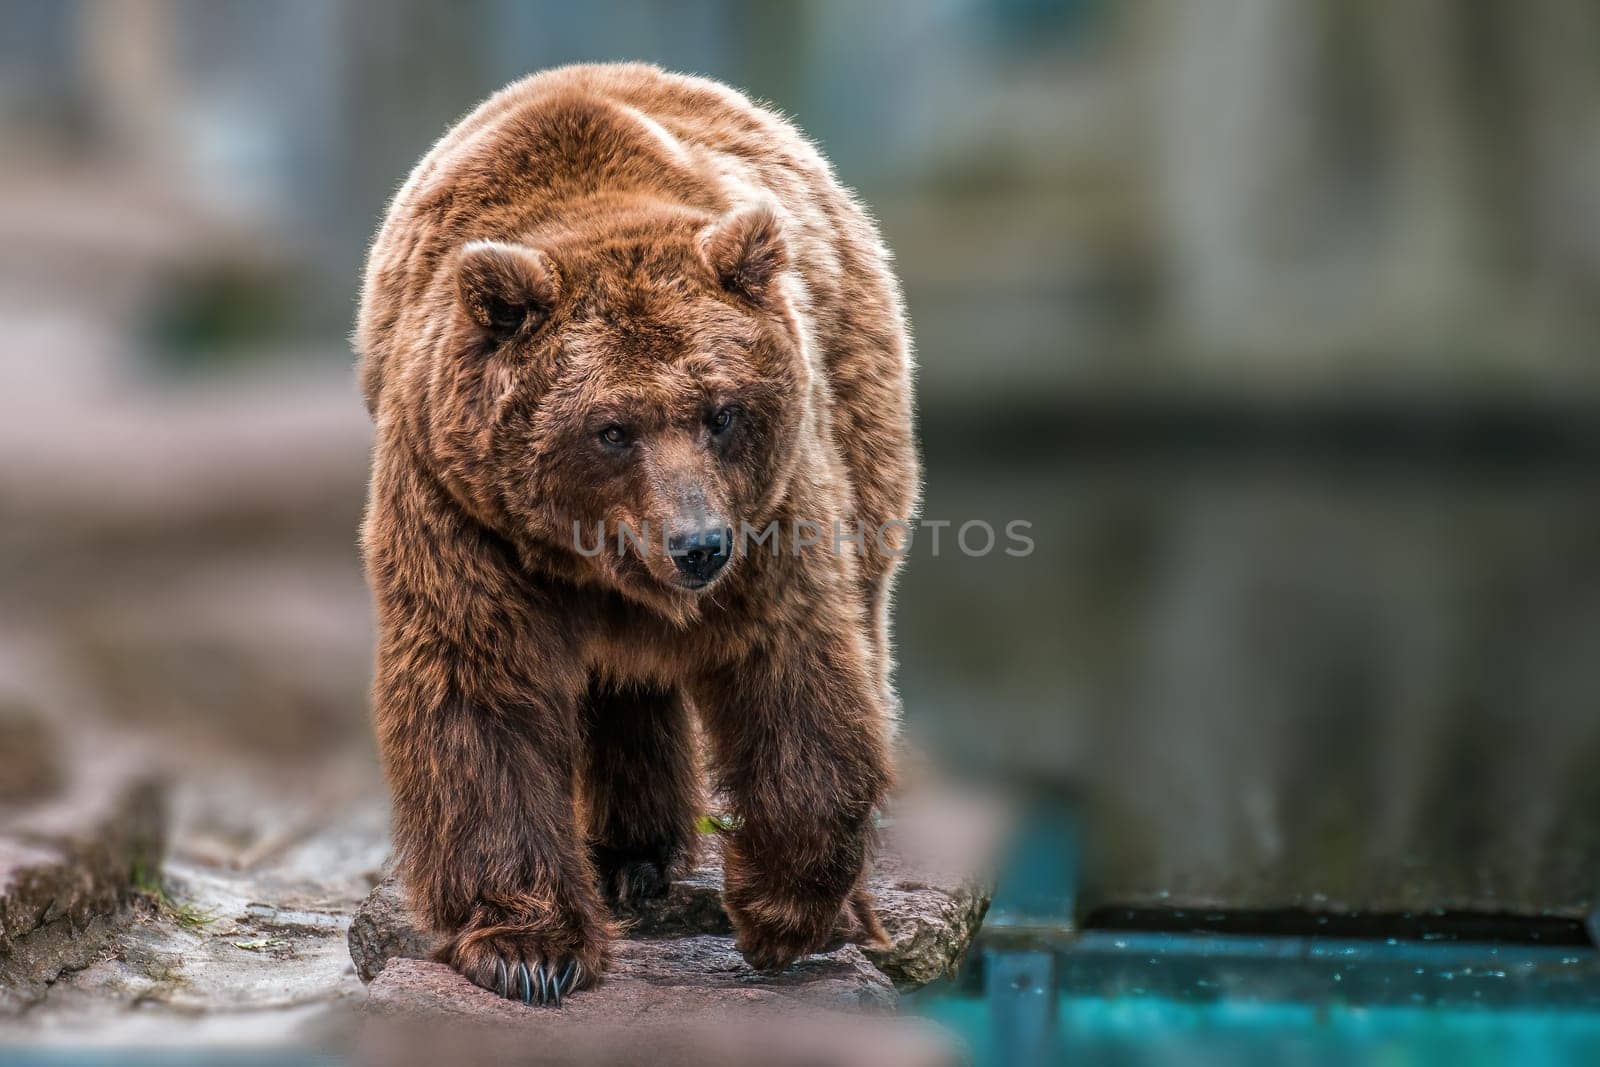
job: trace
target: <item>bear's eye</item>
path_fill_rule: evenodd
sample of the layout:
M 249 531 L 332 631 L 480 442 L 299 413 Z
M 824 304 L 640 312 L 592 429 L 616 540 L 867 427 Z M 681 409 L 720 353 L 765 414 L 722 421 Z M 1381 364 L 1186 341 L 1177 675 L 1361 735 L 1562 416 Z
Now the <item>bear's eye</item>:
M 613 424 L 606 427 L 599 432 L 600 439 L 606 444 L 615 448 L 625 447 L 630 441 L 629 433 L 622 426 Z
M 714 413 L 709 423 L 712 435 L 720 435 L 727 431 L 735 420 L 740 410 L 736 405 L 728 405 Z

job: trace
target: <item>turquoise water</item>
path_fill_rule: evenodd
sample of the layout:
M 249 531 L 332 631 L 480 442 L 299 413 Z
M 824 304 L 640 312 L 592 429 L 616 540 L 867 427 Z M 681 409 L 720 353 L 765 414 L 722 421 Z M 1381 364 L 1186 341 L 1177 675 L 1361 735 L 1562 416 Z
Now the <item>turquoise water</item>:
M 1035 1064 L 1177 1065 L 1184 1067 L 1275 1065 L 1379 1065 L 1383 1067 L 1600 1064 L 1600 956 L 1579 931 L 1507 919 L 1500 924 L 1513 940 L 1475 940 L 1451 928 L 1443 915 L 1374 917 L 1372 929 L 1391 923 L 1399 936 L 1331 936 L 1342 917 L 1306 917 L 1294 933 L 1269 936 L 1204 928 L 1164 930 L 1075 929 L 1075 889 L 1081 858 L 1073 814 L 1059 805 L 1043 805 L 1025 819 L 984 929 L 958 976 L 908 997 L 909 1008 L 952 1029 L 966 1041 L 979 1067 L 1030 1067 Z M 1190 913 L 1200 923 L 1226 918 L 1228 913 Z
M 1033 1064 L 1196 1065 L 1306 1064 L 1451 1065 L 1516 1064 L 1520 1067 L 1600 1063 L 1600 954 L 1588 945 L 1499 944 L 1486 942 L 1116 931 L 1018 930 L 1002 918 L 984 934 L 959 976 L 910 997 L 910 1008 L 953 1029 L 968 1043 L 979 1067 L 1028 1067 Z
M 1103 996 L 1063 994 L 1057 998 L 1054 1032 L 1032 1058 L 1035 1063 L 1252 1067 L 1256 1065 L 1351 1065 L 1484 1067 L 1514 1064 L 1520 1067 L 1600 1063 L 1600 1011 L 1431 1005 L 1414 1006 L 1236 1001 L 1191 1002 L 1162 996 Z M 963 1035 L 979 1065 L 1021 1065 L 1029 1061 L 1013 1057 L 1015 1034 L 997 1033 L 991 1006 L 984 997 L 938 993 L 920 999 L 919 1010 Z

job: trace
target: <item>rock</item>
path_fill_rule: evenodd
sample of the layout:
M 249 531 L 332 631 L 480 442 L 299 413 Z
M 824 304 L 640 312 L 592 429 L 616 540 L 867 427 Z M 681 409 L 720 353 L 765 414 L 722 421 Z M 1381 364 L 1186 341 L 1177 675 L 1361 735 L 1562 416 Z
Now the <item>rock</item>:
M 371 1020 L 424 1026 L 398 1032 L 408 1036 L 399 1048 L 409 1063 L 429 1060 L 416 1038 L 456 1052 L 465 1047 L 494 1059 L 494 1040 L 509 1037 L 508 1050 L 522 1063 L 762 1064 L 766 1067 L 820 1063 L 936 1067 L 965 1062 L 960 1044 L 942 1030 L 925 1023 L 849 1011 L 863 987 L 892 1004 L 893 990 L 853 946 L 811 959 L 780 976 L 761 976 L 748 969 L 727 937 L 704 936 L 674 940 L 621 942 L 614 967 L 600 986 L 569 999 L 560 1010 L 525 1006 L 476 987 L 442 964 L 405 959 L 392 961 L 371 984 L 367 1012 Z M 392 1055 L 375 1053 L 393 1033 L 381 1031 L 362 1042 L 370 1062 L 391 1062 Z M 439 1023 L 472 1027 L 440 1037 Z
M 163 854 L 167 826 L 165 796 L 161 784 L 143 769 L 146 764 L 126 748 L 79 739 L 79 754 L 62 794 L 46 803 L 7 814 L 0 837 L 0 1010 L 15 1010 L 39 999 L 47 985 L 67 970 L 83 966 L 96 954 L 138 882 L 153 879 Z
M 358 975 L 365 982 L 372 982 L 392 959 L 427 959 L 431 953 L 434 938 L 423 930 L 411 914 L 398 878 L 387 868 L 385 875 L 366 898 L 350 924 L 347 935 L 351 957 Z
M 537 1063 L 761 1064 L 765 1067 L 822 1063 L 935 1067 L 967 1061 L 960 1042 L 930 1023 L 893 1016 L 900 989 L 916 987 L 952 970 L 976 932 L 989 902 L 995 822 L 992 810 L 920 796 L 915 804 L 902 800 L 886 825 L 870 887 L 891 944 L 865 950 L 853 944 L 802 959 L 775 975 L 752 970 L 737 950 L 720 899 L 722 876 L 718 837 L 706 835 L 697 864 L 673 883 L 666 897 L 626 916 L 612 966 L 599 986 L 573 997 L 559 1010 L 525 1006 L 476 987 L 446 966 L 424 960 L 432 940 L 416 928 L 392 873 L 373 889 L 350 927 L 349 942 L 358 973 L 370 982 L 366 1014 L 370 1024 L 384 1027 L 363 1040 L 360 1058 L 370 1062 L 427 1062 L 471 1048 L 475 1057 Z M 464 1028 L 442 1037 L 439 1024 Z
M 886 948 L 866 948 L 865 957 L 900 990 L 913 989 L 953 971 L 982 921 L 993 889 L 991 852 L 996 822 L 993 811 L 968 799 L 920 797 L 898 804 L 893 823 L 885 829 L 870 887 L 890 942 Z M 623 917 L 628 941 L 731 934 L 731 926 L 721 906 L 722 871 L 716 837 L 705 837 L 697 865 L 674 882 L 667 896 Z M 393 958 L 427 958 L 433 940 L 418 929 L 410 915 L 397 880 L 390 874 L 375 887 L 349 928 L 351 955 L 362 978 L 371 982 Z
M 891 943 L 885 948 L 867 948 L 866 955 L 902 990 L 911 990 L 954 972 L 982 923 L 994 891 L 1003 814 L 993 803 L 969 794 L 924 789 L 896 804 L 890 825 L 885 828 L 870 883 L 877 912 Z
M 729 936 L 704 935 L 666 940 L 626 940 L 620 943 L 613 971 L 623 983 L 641 981 L 659 989 L 760 990 L 770 992 L 810 1004 L 858 1010 L 889 1010 L 897 1004 L 898 994 L 886 977 L 871 963 L 857 946 L 847 944 L 833 951 L 804 958 L 777 974 L 764 974 L 749 967 Z
M 775 997 L 813 1006 L 857 1010 L 890 1010 L 899 999 L 892 985 L 854 945 L 810 957 L 775 975 L 759 973 L 746 964 L 729 937 L 703 935 L 669 940 L 619 940 L 611 968 L 600 986 L 570 999 L 572 1018 L 621 1017 L 654 1010 L 673 1011 L 688 1007 L 724 1005 L 738 1002 L 771 1003 Z M 413 1008 L 498 1017 L 525 1018 L 528 1009 L 478 989 L 443 965 L 417 960 L 396 960 L 386 967 L 369 989 L 369 1008 L 380 1013 Z M 424 999 L 435 994 L 444 998 L 438 1005 Z
M 986 913 L 993 890 L 992 883 L 975 877 L 943 882 L 921 880 L 915 868 L 898 857 L 890 856 L 881 861 L 871 883 L 878 915 L 891 942 L 887 948 L 868 947 L 865 954 L 899 989 L 914 989 L 954 972 L 966 949 L 976 935 Z

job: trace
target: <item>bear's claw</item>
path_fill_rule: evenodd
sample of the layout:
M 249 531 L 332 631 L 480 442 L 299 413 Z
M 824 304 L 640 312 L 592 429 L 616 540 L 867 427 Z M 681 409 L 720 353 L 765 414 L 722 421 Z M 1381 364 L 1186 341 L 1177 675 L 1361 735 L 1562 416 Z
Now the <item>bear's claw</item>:
M 471 982 L 503 998 L 532 1006 L 560 1007 L 569 996 L 596 984 L 604 970 L 608 957 L 602 937 L 608 933 L 603 927 L 589 940 L 567 933 L 504 928 L 491 931 L 466 931 L 454 942 L 441 947 L 434 955 L 437 960 L 447 964 Z
M 555 965 L 518 963 L 511 969 L 503 958 L 497 958 L 494 991 L 507 999 L 518 1000 L 527 1005 L 560 1007 L 564 996 L 569 995 L 575 990 L 583 973 L 581 964 L 575 959 L 568 960 L 558 973 Z

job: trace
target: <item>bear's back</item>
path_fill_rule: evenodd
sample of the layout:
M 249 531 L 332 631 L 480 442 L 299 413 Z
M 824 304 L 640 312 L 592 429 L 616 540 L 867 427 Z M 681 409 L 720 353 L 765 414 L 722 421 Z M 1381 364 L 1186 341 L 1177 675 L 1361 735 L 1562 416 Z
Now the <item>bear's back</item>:
M 424 157 L 391 205 L 386 231 L 432 220 L 444 225 L 514 207 L 518 223 L 535 228 L 546 219 L 558 224 L 564 203 L 598 194 L 644 194 L 716 215 L 761 192 L 773 196 L 792 215 L 846 196 L 820 156 L 789 123 L 728 88 L 698 77 L 670 74 L 644 64 L 566 66 L 530 76 L 501 90 L 455 126 Z

